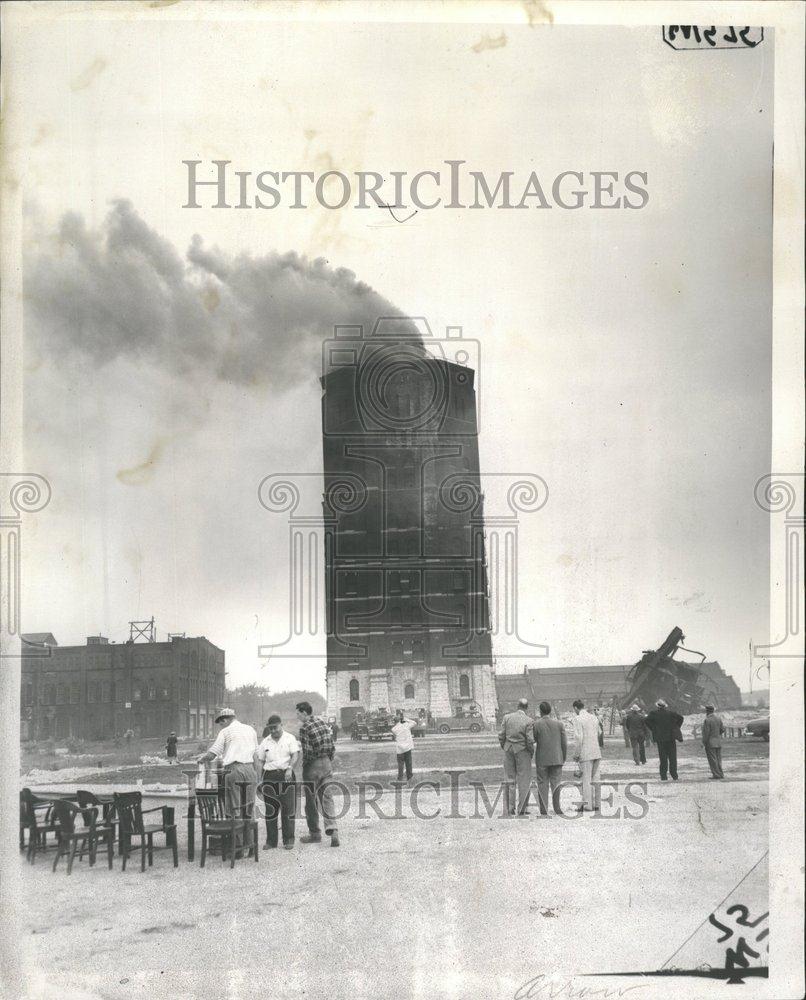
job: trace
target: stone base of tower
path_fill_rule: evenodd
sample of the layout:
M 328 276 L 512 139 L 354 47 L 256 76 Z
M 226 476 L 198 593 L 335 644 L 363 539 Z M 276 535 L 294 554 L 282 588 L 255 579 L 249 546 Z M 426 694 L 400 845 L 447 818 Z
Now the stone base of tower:
M 449 691 L 448 672 L 447 667 L 432 667 L 430 671 L 428 696 L 429 710 L 434 718 L 452 716 L 452 709 Z
M 459 711 L 467 710 L 473 702 L 478 706 L 484 719 L 491 725 L 495 725 L 497 706 L 493 667 L 488 663 L 477 663 L 472 665 L 439 664 L 430 666 L 415 664 L 327 671 L 327 716 L 336 718 L 341 726 L 350 726 L 356 713 L 377 709 L 400 710 L 413 718 L 423 710 L 435 718 L 454 716 Z

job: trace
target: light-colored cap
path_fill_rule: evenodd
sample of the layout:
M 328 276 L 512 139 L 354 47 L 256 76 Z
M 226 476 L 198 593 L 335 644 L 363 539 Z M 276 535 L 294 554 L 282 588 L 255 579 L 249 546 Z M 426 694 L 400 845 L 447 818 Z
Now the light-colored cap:
M 234 718 L 236 713 L 233 709 L 229 708 L 220 709 L 215 718 L 215 722 L 218 722 L 225 718 Z
M 633 711 L 640 711 L 640 709 L 639 705 L 635 704 L 633 704 L 630 710 Z

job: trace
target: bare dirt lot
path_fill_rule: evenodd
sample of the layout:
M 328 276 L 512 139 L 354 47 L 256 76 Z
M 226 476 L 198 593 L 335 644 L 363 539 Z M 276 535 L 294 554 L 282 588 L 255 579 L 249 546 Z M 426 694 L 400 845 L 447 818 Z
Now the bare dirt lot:
M 169 851 L 156 852 L 153 867 L 142 874 L 135 859 L 124 874 L 117 857 L 112 873 L 101 858 L 93 869 L 77 861 L 71 876 L 50 870 L 51 851 L 31 867 L 21 859 L 23 959 L 29 980 L 45 996 L 217 998 L 278 997 L 524 997 L 579 995 L 577 986 L 627 988 L 640 1000 L 647 980 L 576 980 L 565 988 L 570 973 L 629 972 L 725 964 L 725 950 L 737 937 L 724 942 L 707 916 L 738 901 L 755 917 L 765 912 L 769 744 L 748 737 L 727 742 L 724 752 L 725 781 L 711 781 L 701 748 L 690 739 L 680 746 L 680 782 L 659 783 L 654 749 L 646 767 L 637 767 L 620 739 L 607 739 L 601 780 L 613 784 L 598 816 L 502 819 L 500 806 L 491 817 L 468 781 L 483 782 L 492 802 L 501 776 L 500 753 L 493 735 L 478 737 L 430 737 L 416 741 L 415 778 L 436 781 L 440 786 L 398 793 L 388 786 L 397 769 L 391 746 L 338 743 L 337 774 L 350 792 L 342 802 L 341 847 L 299 844 L 294 851 L 261 851 L 259 864 L 242 859 L 233 870 L 214 857 L 204 869 L 188 861 L 183 798 L 165 795 L 179 818 L 180 866 L 174 870 Z M 735 988 L 709 980 L 676 980 L 668 985 L 679 996 L 733 996 Z M 568 815 L 579 794 L 570 786 L 562 795 Z M 630 793 L 647 807 L 633 805 L 624 794 L 628 782 L 639 782 Z M 379 781 L 384 791 L 363 787 L 362 781 Z M 763 995 L 762 981 L 754 981 L 754 995 Z M 304 820 L 297 819 L 297 836 L 304 832 Z

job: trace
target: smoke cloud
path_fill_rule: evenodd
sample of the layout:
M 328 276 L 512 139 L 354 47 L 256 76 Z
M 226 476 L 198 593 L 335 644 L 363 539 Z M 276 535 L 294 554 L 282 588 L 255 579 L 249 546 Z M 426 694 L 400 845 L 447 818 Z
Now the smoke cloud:
M 144 361 L 183 377 L 204 376 L 241 385 L 262 384 L 277 388 L 320 374 L 321 342 L 332 335 L 334 324 L 363 324 L 367 336 L 380 316 L 402 316 L 400 311 L 346 268 L 331 268 L 323 258 L 311 260 L 296 253 L 230 256 L 194 237 L 185 257 L 140 218 L 129 201 L 117 200 L 98 231 L 88 230 L 81 216 L 70 212 L 62 217 L 56 238 L 30 240 L 26 250 L 24 281 L 26 301 L 26 333 L 50 359 L 57 361 L 69 354 L 87 358 L 99 366 L 121 359 Z

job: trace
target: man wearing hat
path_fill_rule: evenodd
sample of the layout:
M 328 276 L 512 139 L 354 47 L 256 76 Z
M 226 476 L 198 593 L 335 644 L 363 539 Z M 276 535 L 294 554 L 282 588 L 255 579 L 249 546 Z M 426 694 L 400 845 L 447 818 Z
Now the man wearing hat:
M 712 779 L 724 779 L 724 774 L 722 768 L 722 745 L 721 738 L 725 731 L 724 725 L 720 716 L 716 714 L 713 705 L 705 705 L 706 714 L 702 728 L 702 742 L 712 774 Z
M 169 760 L 177 758 L 177 745 L 178 739 L 176 733 L 172 731 L 167 738 L 166 743 L 166 755 Z
M 255 802 L 256 788 L 255 752 L 258 744 L 255 728 L 237 721 L 233 708 L 222 708 L 214 719 L 221 729 L 216 739 L 208 750 L 196 759 L 199 764 L 221 757 L 225 776 L 225 809 L 229 816 L 241 817 L 241 795 L 245 792 L 246 817 L 251 817 Z M 242 833 L 237 833 L 235 850 L 242 853 Z
M 659 756 L 660 781 L 667 781 L 667 771 L 674 781 L 678 781 L 677 762 L 676 737 L 675 733 L 683 723 L 683 717 L 677 713 L 669 710 L 667 703 L 662 698 L 656 702 L 656 707 L 646 716 L 646 723 L 658 748 Z
M 645 742 L 648 734 L 646 720 L 638 704 L 633 704 L 625 717 L 625 729 L 628 734 L 635 764 L 640 766 L 646 764 Z
M 506 799 L 507 810 L 510 815 L 515 814 L 514 788 L 517 781 L 518 799 L 517 807 L 519 816 L 525 813 L 530 792 L 532 755 L 534 750 L 533 721 L 526 713 L 528 701 L 522 698 L 518 703 L 518 709 L 503 716 L 498 736 L 501 747 L 504 753 L 504 764 Z
M 266 849 L 276 848 L 278 844 L 278 815 L 281 819 L 283 847 L 293 850 L 295 838 L 295 802 L 296 790 L 294 770 L 300 756 L 301 748 L 295 736 L 284 731 L 280 715 L 274 714 L 269 717 L 267 724 L 268 733 L 255 751 L 255 761 L 258 772 L 262 771 L 262 781 L 258 789 L 265 803 Z

